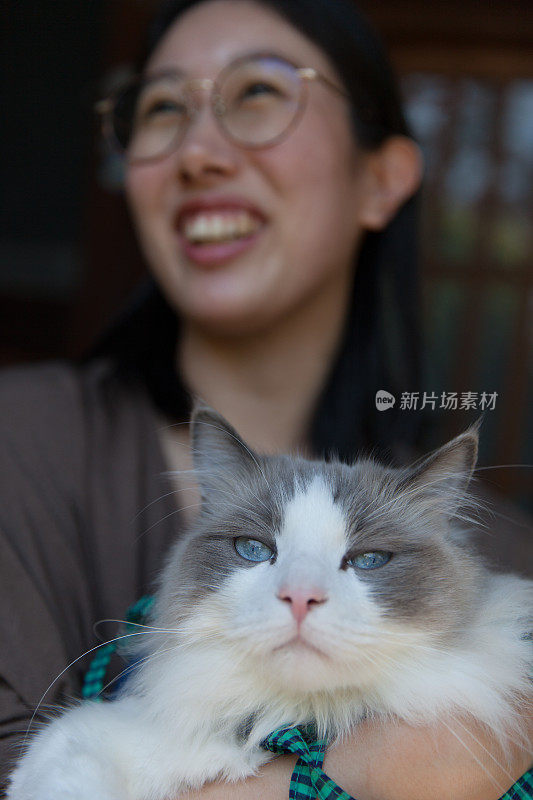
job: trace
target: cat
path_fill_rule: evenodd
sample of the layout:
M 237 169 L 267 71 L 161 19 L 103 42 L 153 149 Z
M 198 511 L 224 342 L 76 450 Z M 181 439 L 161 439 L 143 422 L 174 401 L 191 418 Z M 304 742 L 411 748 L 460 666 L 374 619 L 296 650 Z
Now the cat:
M 466 489 L 477 458 L 477 427 L 470 429 L 411 467 L 397 469 L 363 458 L 350 465 L 285 456 L 256 455 L 225 420 L 207 407 L 198 407 L 191 422 L 193 451 L 202 507 L 190 530 L 172 548 L 159 581 L 151 630 L 137 638 L 139 664 L 115 701 L 85 702 L 65 712 L 35 735 L 11 777 L 8 800 L 164 800 L 217 778 L 236 780 L 252 775 L 273 756 L 259 745 L 274 728 L 311 722 L 331 739 L 351 732 L 365 715 L 396 717 L 415 724 L 468 715 L 488 726 L 500 742 L 525 734 L 516 699 L 531 697 L 533 581 L 488 571 L 461 531 Z

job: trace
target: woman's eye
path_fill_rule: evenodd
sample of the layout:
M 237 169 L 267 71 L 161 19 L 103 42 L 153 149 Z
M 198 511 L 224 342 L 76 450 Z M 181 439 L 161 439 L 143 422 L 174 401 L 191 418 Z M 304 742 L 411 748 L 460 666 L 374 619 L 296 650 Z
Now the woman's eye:
M 183 117 L 186 113 L 186 108 L 184 105 L 173 100 L 160 100 L 156 101 L 153 101 L 140 111 L 140 116 L 145 119 L 152 118 L 159 115 L 166 115 L 171 114 Z
M 279 94 L 279 92 L 275 86 L 261 81 L 257 81 L 246 86 L 241 93 L 241 100 L 252 99 L 262 96 L 269 95 L 275 96 Z
M 274 554 L 273 550 L 261 542 L 260 541 L 245 537 L 237 537 L 234 541 L 235 548 L 238 554 L 247 560 L 257 562 L 263 562 L 269 560 Z
M 347 560 L 347 564 L 356 568 L 366 570 L 372 570 L 383 566 L 390 561 L 392 554 L 391 552 L 383 551 L 372 551 L 357 555 Z

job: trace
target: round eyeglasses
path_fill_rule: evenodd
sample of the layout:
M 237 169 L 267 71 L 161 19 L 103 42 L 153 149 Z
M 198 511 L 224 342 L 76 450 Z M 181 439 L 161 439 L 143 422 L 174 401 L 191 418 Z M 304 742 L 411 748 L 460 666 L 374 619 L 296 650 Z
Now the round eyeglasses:
M 190 124 L 201 109 L 205 93 L 209 92 L 212 112 L 221 130 L 228 139 L 244 148 L 264 148 L 278 143 L 289 134 L 303 114 L 307 99 L 308 81 L 317 80 L 344 97 L 348 97 L 347 93 L 313 68 L 299 67 L 279 56 L 260 53 L 237 59 L 224 68 L 216 79 L 187 79 L 179 73 L 170 71 L 133 79 L 117 93 L 97 104 L 97 111 L 102 115 L 104 136 L 132 163 L 145 162 L 165 156 L 177 148 L 183 139 Z

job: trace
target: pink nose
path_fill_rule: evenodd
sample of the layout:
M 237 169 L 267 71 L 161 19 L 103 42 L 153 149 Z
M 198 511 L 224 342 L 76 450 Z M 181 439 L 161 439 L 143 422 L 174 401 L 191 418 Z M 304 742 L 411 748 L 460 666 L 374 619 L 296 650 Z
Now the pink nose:
M 310 610 L 315 606 L 326 602 L 327 598 L 323 590 L 316 588 L 310 588 L 302 589 L 282 587 L 277 596 L 282 601 L 290 604 L 292 613 L 299 626 Z

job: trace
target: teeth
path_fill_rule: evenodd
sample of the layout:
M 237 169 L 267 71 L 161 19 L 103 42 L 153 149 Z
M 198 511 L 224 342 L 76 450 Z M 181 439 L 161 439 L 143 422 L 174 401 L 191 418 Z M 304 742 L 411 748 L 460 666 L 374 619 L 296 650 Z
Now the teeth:
M 260 222 L 246 211 L 227 213 L 201 213 L 187 218 L 183 225 L 183 232 L 187 240 L 196 243 L 206 243 L 230 240 L 248 235 L 258 229 Z

